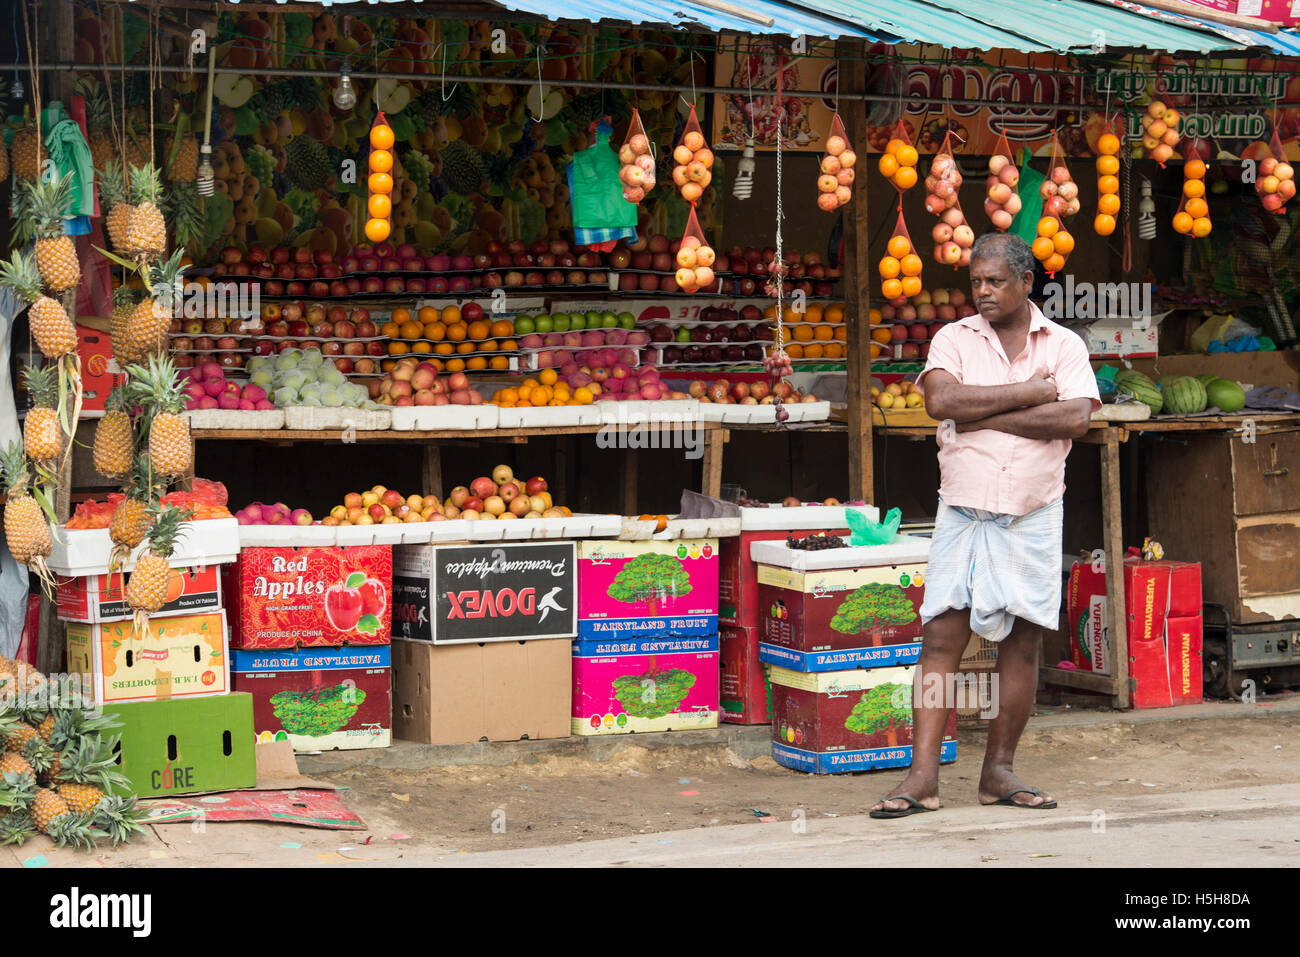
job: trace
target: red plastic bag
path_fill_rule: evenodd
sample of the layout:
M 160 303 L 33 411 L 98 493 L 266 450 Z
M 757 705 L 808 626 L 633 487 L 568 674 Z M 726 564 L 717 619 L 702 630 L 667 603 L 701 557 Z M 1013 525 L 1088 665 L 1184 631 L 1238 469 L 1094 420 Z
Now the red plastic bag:
M 384 114 L 381 110 L 373 121 L 369 137 L 370 142 L 367 213 L 364 231 L 367 238 L 371 243 L 381 243 L 388 239 L 391 233 L 392 197 L 395 172 L 394 134 Z
M 1081 208 L 1078 186 L 1072 178 L 1057 136 L 1054 131 L 1048 176 L 1044 179 L 1039 189 L 1043 202 L 1043 216 L 1054 217 L 1063 223 L 1066 217 L 1075 215 Z
M 654 148 L 645 131 L 637 108 L 634 108 L 625 139 L 619 151 L 620 163 L 620 180 L 624 183 L 623 198 L 629 202 L 639 204 L 656 184 L 656 172 Z
M 1023 206 L 1018 193 L 1019 173 L 1008 141 L 1004 133 L 999 136 L 995 151 L 991 154 L 989 162 L 990 173 L 986 181 L 986 196 L 983 208 L 997 230 L 1006 231 Z
M 1151 100 L 1142 118 L 1144 132 L 1142 140 L 1143 145 L 1162 169 L 1173 154 L 1180 141 L 1179 127 L 1182 119 L 1177 112 L 1158 100 Z
M 1270 154 L 1259 162 L 1255 185 L 1257 193 L 1266 209 L 1277 214 L 1285 214 L 1286 204 L 1295 194 L 1296 190 L 1293 166 L 1287 159 L 1280 139 L 1275 128 L 1269 143 Z
M 109 493 L 107 502 L 98 502 L 90 500 L 79 503 L 76 507 L 72 516 L 65 526 L 70 529 L 97 529 L 108 528 L 111 522 L 111 517 L 119 502 L 126 497 L 121 493 Z
M 888 142 L 878 162 L 878 169 L 882 175 L 892 183 L 899 192 L 901 209 L 901 193 L 917 184 L 918 178 L 916 167 L 919 157 L 916 149 L 912 142 L 907 127 L 901 118 L 895 125 L 892 138 Z
M 887 245 L 887 252 L 879 264 L 882 295 L 888 300 L 907 299 L 919 294 L 922 289 L 921 275 L 923 263 L 916 251 L 900 209 L 894 231 Z
M 822 157 L 818 179 L 818 207 L 825 212 L 832 212 L 848 203 L 852 197 L 852 188 L 856 175 L 856 156 L 837 112 L 832 118 L 830 130 L 826 142 L 826 151 Z
M 683 292 L 694 293 L 701 290 L 708 291 L 718 283 L 712 267 L 716 258 L 715 252 L 709 244 L 700 228 L 693 203 L 688 220 L 676 257 L 677 270 L 675 278 L 677 283 Z
M 674 163 L 673 180 L 683 198 L 694 205 L 711 182 L 714 154 L 708 146 L 697 118 L 694 106 L 692 106 L 680 140 L 673 153 Z
M 1098 156 L 1096 162 L 1098 194 L 1098 207 L 1094 222 L 1094 231 L 1101 236 L 1110 236 L 1115 230 L 1121 206 L 1119 194 L 1119 180 L 1120 162 L 1117 155 L 1123 144 L 1116 134 L 1112 122 L 1107 122 L 1098 141 Z
M 192 482 L 192 488 L 188 491 L 173 491 L 162 498 L 162 505 L 175 505 L 188 508 L 213 507 L 226 506 L 228 502 L 227 490 L 223 483 L 196 477 Z
M 1205 198 L 1206 194 L 1205 180 L 1206 166 L 1196 151 L 1193 143 L 1188 143 L 1184 151 L 1184 178 L 1182 194 L 1179 205 L 1173 220 L 1173 227 L 1178 233 L 1199 238 L 1209 235 L 1212 225 L 1208 215 L 1208 204 Z

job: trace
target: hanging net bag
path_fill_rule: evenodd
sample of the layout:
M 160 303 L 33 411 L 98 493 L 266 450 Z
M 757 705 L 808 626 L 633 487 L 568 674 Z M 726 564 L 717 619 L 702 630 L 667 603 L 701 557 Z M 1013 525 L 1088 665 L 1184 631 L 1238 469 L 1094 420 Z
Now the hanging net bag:
M 852 197 L 852 188 L 855 178 L 856 154 L 852 148 L 838 113 L 832 116 L 830 132 L 826 141 L 826 150 L 821 160 L 818 181 L 818 206 L 823 211 L 832 212 L 849 203 Z
M 656 184 L 656 169 L 653 145 L 646 134 L 637 108 L 634 108 L 626 137 L 619 151 L 620 168 L 619 177 L 624 186 L 623 199 L 638 205 Z
M 900 209 L 894 231 L 888 242 L 886 255 L 880 260 L 881 291 L 884 298 L 891 301 L 910 298 L 920 293 L 922 289 L 921 275 L 923 263 L 916 251 Z
M 1008 141 L 1004 133 L 999 136 L 996 147 L 989 160 L 989 175 L 986 181 L 986 196 L 984 208 L 994 227 L 1000 231 L 1008 230 L 1017 214 L 1021 211 L 1022 203 L 1018 190 L 1020 176 Z
M 673 179 L 683 199 L 694 205 L 711 182 L 714 162 L 714 154 L 707 144 L 696 114 L 696 108 L 692 105 L 679 142 L 673 152 L 674 166 Z

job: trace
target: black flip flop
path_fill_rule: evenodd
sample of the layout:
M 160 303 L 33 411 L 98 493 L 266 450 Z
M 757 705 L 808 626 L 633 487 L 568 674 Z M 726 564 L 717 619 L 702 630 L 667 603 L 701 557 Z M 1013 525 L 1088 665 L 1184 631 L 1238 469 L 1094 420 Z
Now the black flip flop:
M 869 817 L 879 819 L 888 819 L 904 817 L 914 814 L 928 812 L 935 810 L 924 806 L 914 798 L 908 795 L 899 794 L 881 800 L 885 802 L 900 800 L 907 802 L 908 806 L 901 809 L 891 809 L 885 808 L 869 811 Z
M 1039 790 L 1035 787 L 1023 787 L 1010 790 L 999 799 L 984 806 L 1007 806 L 1032 810 L 1056 809 L 1057 801 L 1053 800 L 1039 804 L 1030 804 L 1013 801 L 1013 796 L 1019 793 L 1029 793 L 1034 796 L 1040 795 Z

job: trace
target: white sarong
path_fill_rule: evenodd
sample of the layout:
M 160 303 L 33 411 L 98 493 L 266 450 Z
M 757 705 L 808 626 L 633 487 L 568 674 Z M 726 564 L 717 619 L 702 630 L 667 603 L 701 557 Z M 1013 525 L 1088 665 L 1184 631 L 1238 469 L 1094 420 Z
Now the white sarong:
M 925 591 L 920 613 L 923 625 L 948 610 L 970 608 L 970 629 L 990 641 L 1001 641 L 1011 632 L 1016 616 L 1044 628 L 1058 628 L 1061 593 L 1063 502 L 1058 501 L 1022 516 L 999 514 L 982 510 L 948 506 L 940 499 L 925 578 Z

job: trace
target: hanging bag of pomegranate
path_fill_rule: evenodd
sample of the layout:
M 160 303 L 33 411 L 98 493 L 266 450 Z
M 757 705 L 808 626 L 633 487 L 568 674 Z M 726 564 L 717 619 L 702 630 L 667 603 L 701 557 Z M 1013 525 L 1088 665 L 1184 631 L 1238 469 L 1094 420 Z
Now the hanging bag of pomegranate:
M 856 153 L 852 149 L 840 118 L 837 112 L 832 118 L 830 130 L 826 143 L 826 151 L 821 160 L 818 181 L 818 207 L 825 212 L 832 212 L 849 203 L 852 197 L 852 188 L 855 178 Z
M 1000 231 L 1007 231 L 1023 206 L 1018 191 L 1019 175 L 1008 140 L 1004 133 L 999 136 L 996 147 L 989 160 L 989 175 L 986 181 L 986 196 L 984 208 L 994 227 Z
M 620 167 L 619 177 L 624 186 L 623 199 L 638 205 L 656 184 L 656 170 L 653 146 L 645 132 L 638 109 L 634 107 L 627 134 L 619 151 Z
M 711 182 L 714 159 L 714 154 L 708 146 L 697 118 L 694 106 L 692 106 L 680 140 L 673 153 L 674 164 L 673 179 L 683 199 L 694 205 Z

